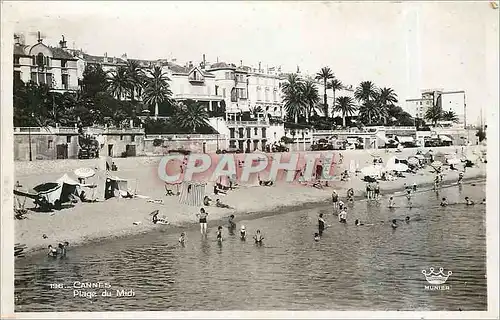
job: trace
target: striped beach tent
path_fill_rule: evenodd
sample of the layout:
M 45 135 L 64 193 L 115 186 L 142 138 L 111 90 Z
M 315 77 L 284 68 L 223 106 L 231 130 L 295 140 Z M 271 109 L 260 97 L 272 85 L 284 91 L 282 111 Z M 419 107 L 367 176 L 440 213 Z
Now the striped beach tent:
M 205 189 L 206 185 L 205 183 L 191 182 L 183 182 L 181 188 L 179 200 L 180 203 L 192 206 L 203 206 L 203 199 L 205 195 Z

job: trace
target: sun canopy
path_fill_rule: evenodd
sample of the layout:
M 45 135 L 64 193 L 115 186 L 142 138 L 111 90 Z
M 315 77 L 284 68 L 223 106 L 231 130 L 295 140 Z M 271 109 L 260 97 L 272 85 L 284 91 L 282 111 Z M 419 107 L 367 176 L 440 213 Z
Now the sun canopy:
M 409 136 L 398 136 L 395 138 L 399 141 L 397 142 L 404 143 L 413 143 L 414 141 L 413 137 Z
M 445 135 L 440 135 L 439 137 L 442 141 L 446 141 L 451 142 L 453 141 L 449 136 Z

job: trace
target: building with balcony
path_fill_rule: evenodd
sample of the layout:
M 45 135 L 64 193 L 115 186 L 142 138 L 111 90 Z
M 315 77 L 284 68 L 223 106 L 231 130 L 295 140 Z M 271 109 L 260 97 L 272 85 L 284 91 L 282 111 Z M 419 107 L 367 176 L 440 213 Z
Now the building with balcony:
M 66 46 L 66 42 L 63 38 L 60 42 L 58 47 L 47 46 L 43 40 L 38 32 L 37 44 L 27 45 L 23 43 L 20 36 L 16 35 L 15 40 L 13 53 L 14 71 L 14 79 L 21 80 L 25 83 L 32 82 L 39 84 L 47 84 L 52 91 L 60 92 L 75 91 L 78 89 L 78 72 L 77 59 L 65 50 Z

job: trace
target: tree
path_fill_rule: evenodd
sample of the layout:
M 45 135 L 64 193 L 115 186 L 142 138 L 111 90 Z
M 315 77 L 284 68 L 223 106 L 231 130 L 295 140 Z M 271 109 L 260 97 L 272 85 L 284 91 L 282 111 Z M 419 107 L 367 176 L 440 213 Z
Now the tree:
M 165 101 L 170 101 L 172 93 L 167 82 L 171 80 L 166 75 L 159 66 L 155 66 L 152 70 L 148 70 L 147 76 L 148 77 L 145 82 L 145 88 L 143 94 L 143 100 L 145 104 L 151 106 L 155 106 L 155 117 L 159 116 L 158 115 L 158 105 Z
M 257 118 L 258 114 L 263 112 L 263 108 L 262 110 L 261 106 L 257 106 L 250 108 L 250 110 L 249 110 L 251 115 L 255 118 Z
M 401 107 L 394 105 L 389 105 L 387 110 L 388 118 L 388 124 L 392 125 L 405 126 L 410 126 L 417 125 L 417 121 L 408 113 L 404 111 Z
M 370 101 L 375 99 L 377 95 L 377 89 L 375 85 L 370 81 L 364 81 L 360 83 L 360 84 L 356 89 L 354 93 L 354 96 L 359 102 L 366 103 Z
M 442 119 L 442 115 L 443 113 L 442 108 L 438 105 L 437 104 L 433 106 L 429 108 L 428 108 L 424 116 L 425 120 L 429 120 L 434 124 L 432 125 L 436 126 L 438 121 Z
M 334 77 L 331 81 L 329 81 L 327 85 L 328 89 L 332 89 L 333 95 L 333 102 L 334 106 L 333 106 L 335 109 L 336 99 L 336 91 L 339 91 L 343 89 L 343 85 L 341 81 Z
M 93 98 L 100 92 L 104 92 L 107 90 L 108 82 L 107 74 L 103 70 L 101 66 L 99 65 L 88 64 L 85 68 L 83 73 L 83 77 L 81 83 L 81 91 L 83 96 Z
M 327 94 L 326 92 L 327 88 L 327 83 L 329 79 L 333 79 L 334 75 L 332 71 L 329 67 L 323 67 L 316 75 L 315 79 L 323 81 L 324 87 L 324 99 L 323 103 L 325 118 L 329 117 L 328 113 Z
M 130 96 L 132 101 L 135 101 L 136 93 L 139 98 L 142 94 L 142 90 L 145 80 L 145 76 L 143 71 L 139 64 L 136 60 L 128 60 L 126 68 L 126 74 L 129 80 L 131 86 L 130 91 Z
M 343 127 L 346 127 L 346 116 L 351 116 L 356 111 L 356 107 L 352 98 L 347 96 L 342 96 L 337 98 L 334 110 L 340 112 L 342 115 L 342 121 Z
M 397 95 L 394 91 L 393 89 L 385 87 L 377 91 L 376 97 L 379 107 L 381 110 L 381 114 L 384 118 L 384 123 L 387 123 L 388 111 L 390 106 L 392 106 L 396 103 L 398 102 Z
M 303 104 L 305 107 L 306 122 L 310 124 L 310 118 L 312 114 L 320 100 L 317 88 L 315 82 L 311 80 L 307 80 L 301 87 L 302 93 Z
M 119 66 L 118 68 L 108 73 L 108 89 L 111 94 L 119 100 L 123 97 L 130 93 L 133 86 L 131 81 L 129 77 L 128 78 L 127 68 L 123 66 Z
M 455 122 L 453 123 L 458 123 L 459 121 L 459 119 L 457 115 L 454 111 L 450 110 L 451 111 L 443 111 L 442 113 L 441 120 Z
M 373 101 L 368 101 L 363 104 L 359 109 L 359 113 L 358 117 L 361 121 L 362 123 L 370 125 L 376 122 L 379 122 L 384 115 L 383 110 L 382 111 L 376 101 L 371 100 Z
M 175 122 L 182 128 L 189 130 L 194 133 L 196 132 L 197 128 L 206 127 L 207 123 L 209 117 L 206 109 L 203 105 L 192 100 L 187 100 L 179 104 L 179 109 L 175 117 Z
M 287 76 L 287 81 L 282 85 L 283 99 L 284 105 L 287 115 L 290 119 L 294 119 L 296 124 L 298 121 L 298 117 L 303 113 L 304 109 L 304 100 L 302 96 L 304 83 L 300 77 L 296 74 L 291 74 Z

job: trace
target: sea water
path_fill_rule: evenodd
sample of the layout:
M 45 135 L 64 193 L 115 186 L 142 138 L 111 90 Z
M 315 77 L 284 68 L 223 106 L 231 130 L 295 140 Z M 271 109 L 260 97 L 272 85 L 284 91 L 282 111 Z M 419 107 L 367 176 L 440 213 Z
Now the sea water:
M 347 224 L 340 224 L 331 207 L 321 206 L 315 209 L 301 210 L 245 221 L 239 220 L 233 237 L 224 226 L 224 241 L 220 245 L 216 240 L 217 225 L 209 221 L 208 236 L 203 238 L 196 227 L 186 231 L 187 239 L 184 247 L 178 244 L 179 234 L 158 232 L 69 249 L 65 259 L 54 259 L 39 255 L 15 260 L 15 308 L 17 312 L 38 311 L 247 310 L 487 310 L 485 216 L 485 205 L 465 206 L 462 201 L 466 195 L 479 202 L 485 197 L 485 183 L 480 183 L 444 188 L 438 193 L 431 191 L 416 193 L 412 198 L 414 208 L 408 209 L 406 197 L 395 197 L 398 208 L 387 209 L 387 195 L 380 201 L 357 201 L 348 209 Z M 452 273 L 444 284 L 437 286 L 428 283 L 422 271 L 432 268 Z M 329 226 L 319 242 L 314 242 L 318 213 L 323 213 Z M 258 228 L 265 238 L 262 246 L 255 245 L 252 236 Z M 239 228 L 243 224 L 247 227 L 247 242 L 239 239 Z M 451 205 L 443 208 L 439 205 L 441 197 L 446 197 Z M 398 228 L 392 229 L 390 221 L 398 218 Z M 354 219 L 359 219 L 366 225 L 354 226 Z M 403 220 L 406 216 L 412 217 L 407 225 Z

